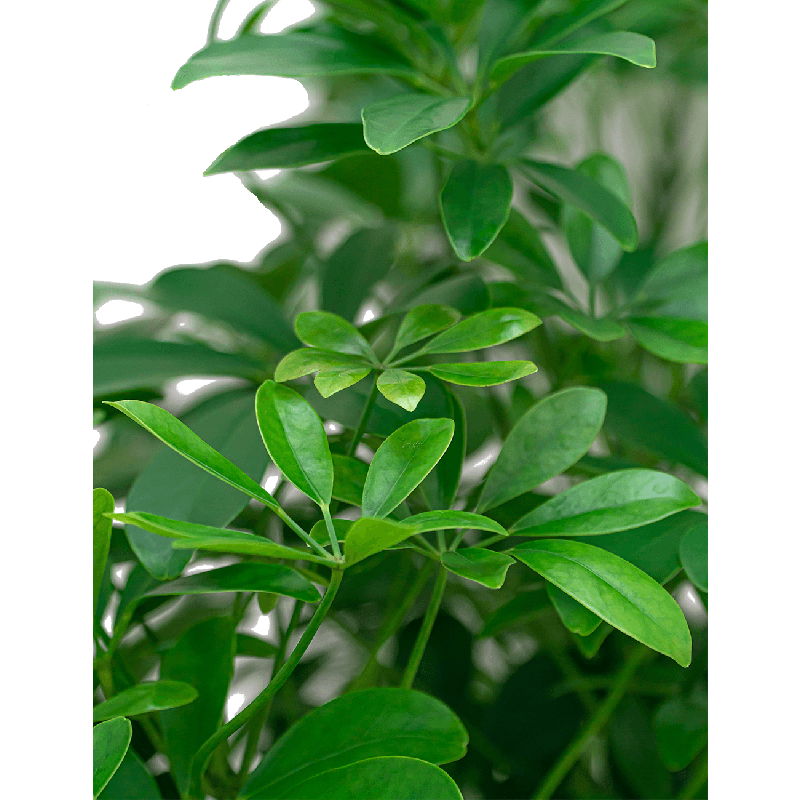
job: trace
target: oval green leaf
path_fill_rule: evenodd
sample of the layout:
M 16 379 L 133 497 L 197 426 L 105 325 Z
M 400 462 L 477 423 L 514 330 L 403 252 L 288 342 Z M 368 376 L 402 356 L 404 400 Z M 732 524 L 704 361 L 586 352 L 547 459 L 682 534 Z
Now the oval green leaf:
M 403 520 L 405 524 L 413 525 L 417 528 L 419 533 L 442 530 L 460 529 L 488 531 L 500 535 L 507 536 L 507 532 L 498 522 L 482 515 L 471 512 L 450 510 L 435 510 L 414 515 Z
M 145 765 L 133 749 L 129 748 L 122 762 L 104 789 L 98 796 L 98 800 L 161 800 L 162 795 L 154 778 Z
M 112 777 L 122 762 L 127 751 L 132 737 L 132 727 L 130 721 L 123 717 L 118 717 L 93 727 L 93 795 L 95 799 Z
M 426 386 L 424 380 L 419 376 L 401 369 L 390 369 L 381 373 L 376 381 L 378 389 L 384 397 L 407 411 L 414 411 L 424 394 Z
M 387 549 L 403 541 L 409 537 L 419 532 L 415 526 L 380 518 L 373 518 L 364 516 L 358 519 L 347 528 L 344 548 L 346 565 L 350 566 L 370 556 Z
M 625 319 L 624 324 L 640 345 L 653 354 L 670 361 L 681 363 L 708 364 L 708 323 L 702 320 L 667 317 L 640 317 Z
M 482 387 L 496 385 L 521 378 L 534 373 L 539 369 L 531 361 L 490 361 L 484 362 L 441 364 L 432 365 L 428 370 L 435 376 L 445 381 L 459 385 Z
M 356 458 L 334 453 L 332 457 L 334 472 L 334 481 L 332 493 L 333 497 L 351 505 L 360 506 L 369 466 L 364 462 Z
M 397 352 L 410 345 L 439 332 L 457 322 L 461 315 L 457 310 L 446 305 L 430 304 L 418 306 L 409 312 L 403 319 L 396 335 L 394 345 L 388 358 L 391 359 Z
M 541 324 L 541 319 L 531 312 L 517 308 L 492 308 L 473 315 L 465 319 L 441 333 L 424 346 L 419 352 L 427 354 L 464 352 L 486 348 L 501 344 L 519 337 Z
M 704 592 L 708 592 L 708 520 L 704 520 L 684 534 L 679 547 L 679 551 L 681 563 L 687 575 L 694 585 Z
M 579 602 L 548 581 L 545 585 L 547 594 L 553 606 L 567 629 L 581 637 L 590 636 L 602 623 L 602 619 Z
M 462 577 L 479 583 L 492 589 L 498 589 L 503 585 L 509 566 L 515 562 L 513 558 L 505 554 L 486 549 L 477 548 L 462 548 L 455 551 L 445 551 L 441 557 L 442 564 L 451 572 Z
M 368 362 L 363 357 L 315 348 L 307 347 L 290 352 L 279 362 L 275 370 L 274 377 L 275 382 L 281 383 L 323 370 L 345 370 L 370 369 Z
M 374 354 L 370 345 L 362 335 L 352 324 L 336 314 L 325 311 L 313 311 L 299 314 L 295 320 L 295 331 L 300 339 L 306 344 L 320 349 L 361 356 L 368 359 L 374 359 Z
M 124 715 L 131 716 L 172 708 L 188 704 L 197 698 L 197 692 L 193 686 L 180 681 L 163 680 L 152 682 L 144 682 L 125 690 L 94 707 L 93 712 L 93 721 L 101 721 Z
M 314 381 L 315 386 L 322 397 L 327 398 L 344 389 L 356 384 L 371 372 L 371 367 L 358 367 L 354 368 L 327 369 L 322 370 L 315 376 Z
M 657 710 L 654 720 L 655 734 L 661 756 L 666 767 L 673 772 L 684 769 L 691 763 L 707 743 L 708 735 L 708 710 L 706 705 L 684 698 L 677 698 L 668 701 Z

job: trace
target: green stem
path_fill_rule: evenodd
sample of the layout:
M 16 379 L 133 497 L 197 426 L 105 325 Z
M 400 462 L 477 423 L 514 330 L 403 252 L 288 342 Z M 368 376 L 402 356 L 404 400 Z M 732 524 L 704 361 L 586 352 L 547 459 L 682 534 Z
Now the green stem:
M 347 449 L 346 455 L 351 457 L 355 455 L 359 443 L 366 430 L 372 411 L 377 400 L 378 391 L 377 384 L 377 375 L 376 373 L 371 391 L 364 409 L 362 416 L 355 433 Z
M 212 14 L 210 19 L 207 37 L 207 45 L 219 39 L 219 24 L 224 11 L 230 0 L 218 0 Z
M 254 700 L 227 723 L 219 728 L 199 749 L 192 762 L 190 785 L 188 796 L 191 800 L 202 800 L 202 778 L 211 755 L 219 744 L 244 725 L 266 706 L 291 675 L 298 664 L 330 609 L 344 574 L 339 568 L 332 571 L 330 585 L 308 624 L 301 638 L 283 667 L 277 672 L 268 685 Z
M 329 536 L 334 557 L 337 561 L 341 561 L 341 552 L 338 540 L 333 523 L 329 505 L 325 504 L 320 506 L 321 507 L 326 526 Z
M 642 646 L 638 646 L 618 674 L 613 689 L 595 712 L 588 724 L 583 728 L 545 778 L 537 793 L 533 796 L 533 800 L 548 800 L 561 783 L 577 761 L 588 741 L 602 729 L 625 694 L 626 689 L 636 670 L 652 651 Z
M 692 800 L 708 781 L 708 756 L 707 751 L 698 761 L 687 781 L 677 796 L 677 800 Z
M 325 557 L 326 562 L 330 562 L 330 556 L 324 548 L 318 543 L 281 509 L 280 511 L 275 510 L 275 513 L 308 545 Z
M 420 534 L 418 534 L 413 537 L 415 541 L 422 545 L 423 549 L 423 554 L 429 555 L 434 557 L 438 562 L 440 559 L 440 553 Z
M 429 605 L 424 618 L 401 682 L 401 688 L 411 688 L 420 664 L 439 609 L 446 585 L 447 572 L 442 566 L 437 575 Z
M 479 542 L 477 546 L 485 548 L 500 541 L 504 540 L 508 538 L 508 536 L 503 534 L 497 534 L 487 539 Z

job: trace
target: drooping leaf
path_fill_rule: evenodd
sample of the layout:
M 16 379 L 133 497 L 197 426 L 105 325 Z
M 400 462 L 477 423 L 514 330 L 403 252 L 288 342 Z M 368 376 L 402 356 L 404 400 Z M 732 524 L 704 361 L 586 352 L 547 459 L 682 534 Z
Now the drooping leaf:
M 301 126 L 272 128 L 258 131 L 243 138 L 223 152 L 204 172 L 205 176 L 234 171 L 291 168 L 324 162 L 362 151 L 366 149 L 360 124 L 352 123 L 315 123 Z
M 306 714 L 275 743 L 249 777 L 239 797 L 254 800 L 265 798 L 294 798 L 297 786 L 322 773 L 369 759 L 387 756 L 417 758 L 432 764 L 441 764 L 460 759 L 466 751 L 467 734 L 460 722 L 444 704 L 429 695 L 407 689 L 384 688 L 350 692 Z M 413 792 L 409 797 L 424 797 Z
M 272 381 L 265 381 L 256 394 L 256 416 L 262 437 L 272 460 L 290 481 L 301 491 L 321 506 L 330 504 L 333 481 L 333 470 L 329 446 L 322 422 L 311 406 L 298 394 L 287 387 Z
M 474 386 L 490 386 L 504 383 L 521 378 L 534 373 L 538 368 L 531 361 L 490 361 L 482 362 L 443 364 L 431 365 L 429 372 L 442 380 L 459 385 Z
M 583 536 L 609 533 L 638 527 L 699 504 L 700 500 L 686 484 L 671 475 L 651 470 L 633 469 L 608 473 L 576 485 L 552 498 L 515 523 L 512 530 L 516 535 L 540 535 Z
M 110 780 L 121 764 L 129 746 L 132 734 L 132 729 L 130 721 L 123 717 L 118 717 L 93 727 L 93 795 L 95 799 Z
M 162 795 L 154 778 L 134 750 L 129 748 L 122 762 L 104 789 L 98 796 L 98 800 L 161 800 Z
M 513 558 L 505 554 L 482 548 L 461 548 L 455 551 L 445 551 L 441 558 L 442 564 L 450 571 L 459 576 L 479 583 L 492 589 L 498 589 L 503 585 L 508 569 L 514 562 Z
M 334 453 L 332 457 L 334 472 L 334 479 L 332 497 L 352 505 L 360 505 L 368 471 L 369 465 L 356 458 Z
M 337 315 L 326 311 L 313 311 L 299 314 L 295 320 L 295 330 L 299 339 L 306 344 L 319 349 L 362 356 L 367 359 L 374 359 L 374 354 L 369 344 L 359 331 L 349 322 Z
M 547 594 L 556 611 L 567 629 L 581 637 L 587 636 L 594 632 L 602 623 L 602 619 L 593 612 L 569 595 L 548 581 L 546 585 Z
M 414 411 L 424 394 L 426 386 L 424 380 L 419 376 L 401 369 L 390 369 L 381 373 L 377 380 L 378 389 L 384 397 L 407 411 Z
M 194 687 L 181 681 L 162 680 L 141 683 L 123 691 L 94 707 L 93 718 L 95 722 L 106 720 L 121 716 L 132 716 L 182 706 L 192 702 L 197 698 L 197 692 Z
M 541 320 L 530 312 L 517 308 L 493 308 L 470 316 L 442 332 L 423 347 L 420 352 L 427 354 L 441 353 L 442 354 L 464 352 L 486 348 L 501 344 L 519 337 L 541 324 Z
M 279 362 L 275 370 L 274 380 L 279 383 L 295 379 L 315 372 L 322 371 L 370 369 L 369 364 L 363 357 L 309 347 L 291 351 Z
M 685 617 L 674 599 L 657 583 L 645 573 L 622 559 L 606 551 L 583 542 L 570 540 L 538 540 L 518 545 L 510 553 L 613 626 L 658 652 L 665 654 L 682 666 L 687 667 L 691 660 L 691 638 Z
M 314 384 L 322 397 L 326 398 L 357 383 L 371 373 L 371 367 L 357 367 L 353 368 L 325 369 L 318 372 L 314 379 Z
M 110 545 L 112 529 L 112 520 L 103 515 L 114 512 L 114 498 L 106 489 L 96 488 L 93 492 L 93 608 L 97 607 L 104 573 Z
M 379 518 L 373 518 L 364 516 L 355 521 L 347 530 L 345 538 L 345 565 L 350 566 L 374 554 L 387 549 L 403 541 L 418 532 L 415 526 Z
M 626 319 L 624 324 L 636 340 L 648 351 L 658 356 L 674 362 L 704 364 L 708 363 L 708 324 L 702 320 L 684 319 L 673 317 L 639 317 Z
M 417 306 L 406 314 L 401 323 L 395 338 L 392 355 L 406 347 L 439 332 L 457 322 L 461 315 L 457 310 L 445 305 L 426 304 Z
M 522 417 L 509 434 L 495 463 L 488 474 L 479 504 L 479 510 L 485 511 L 536 487 L 568 468 L 587 452 L 600 430 L 606 410 L 606 398 L 602 391 L 592 388 L 574 387 L 551 394 L 537 403 Z
M 416 488 L 444 454 L 453 436 L 454 422 L 448 419 L 423 419 L 410 422 L 395 431 L 379 447 L 369 467 L 362 500 L 362 513 L 369 517 L 385 517 Z
M 455 252 L 462 260 L 469 261 L 478 256 L 490 245 L 508 219 L 513 190 L 513 184 L 508 169 L 502 165 L 481 163 L 473 160 L 461 160 L 454 165 L 441 194 L 441 212 L 445 230 Z
M 681 541 L 679 549 L 681 563 L 687 575 L 694 585 L 704 592 L 708 592 L 708 525 L 707 520 L 703 520 L 685 534 Z
M 657 712 L 654 719 L 655 733 L 661 755 L 665 765 L 671 772 L 682 770 L 690 764 L 707 743 L 708 729 L 708 711 L 706 706 L 687 698 L 675 698 L 664 703 Z
M 435 510 L 414 515 L 405 519 L 403 523 L 416 526 L 420 533 L 433 531 L 453 529 L 465 529 L 487 531 L 504 536 L 508 533 L 498 522 L 482 515 L 470 512 L 450 510 Z
M 369 104 L 362 109 L 363 131 L 363 139 L 369 147 L 382 155 L 387 155 L 398 151 L 412 143 L 431 134 L 451 127 L 460 121 L 470 106 L 470 97 L 445 98 L 423 94 L 405 94 Z

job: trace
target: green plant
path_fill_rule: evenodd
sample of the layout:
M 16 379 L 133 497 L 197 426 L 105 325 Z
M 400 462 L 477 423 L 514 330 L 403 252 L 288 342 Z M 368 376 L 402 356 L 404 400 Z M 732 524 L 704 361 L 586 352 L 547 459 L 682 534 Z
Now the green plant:
M 147 304 L 149 316 L 98 332 L 95 353 L 95 421 L 108 432 L 109 448 L 98 460 L 94 499 L 95 797 L 239 798 L 700 797 L 707 785 L 705 629 L 686 616 L 674 596 L 693 584 L 698 602 L 707 603 L 706 421 L 707 411 L 706 249 L 702 230 L 680 231 L 662 201 L 633 216 L 633 187 L 621 162 L 600 148 L 571 168 L 553 160 L 549 112 L 580 77 L 602 104 L 609 73 L 624 91 L 635 85 L 637 67 L 655 67 L 656 38 L 666 87 L 678 97 L 702 84 L 703 4 L 682 0 L 657 4 L 603 0 L 573 2 L 328 0 L 309 23 L 277 36 L 256 33 L 270 2 L 257 5 L 231 41 L 218 39 L 219 3 L 205 46 L 176 73 L 173 88 L 216 75 L 276 75 L 309 79 L 322 97 L 312 122 L 253 133 L 223 152 L 205 173 L 235 172 L 246 189 L 280 216 L 288 235 L 247 266 L 228 263 L 170 269 L 142 288 L 97 284 L 97 303 L 121 296 Z M 177 416 L 169 411 L 168 381 L 192 375 L 237 380 Z M 226 702 L 247 659 L 264 689 L 223 724 Z M 666 199 L 678 191 L 679 152 L 651 168 Z M 255 610 L 272 620 L 272 642 L 244 632 Z M 146 765 L 155 753 L 170 760 L 160 774 Z M 193 315 L 187 332 L 172 325 L 178 312 Z M 254 175 L 259 169 L 287 170 L 266 181 Z M 315 654 L 323 632 L 337 646 Z M 186 570 L 202 554 L 207 570 Z

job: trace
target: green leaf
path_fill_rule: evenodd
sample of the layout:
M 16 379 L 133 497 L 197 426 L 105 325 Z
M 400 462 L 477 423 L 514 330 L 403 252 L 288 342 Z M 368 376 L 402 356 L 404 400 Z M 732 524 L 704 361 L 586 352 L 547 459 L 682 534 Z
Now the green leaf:
M 151 339 L 125 339 L 114 337 L 98 341 L 94 347 L 93 363 L 94 367 L 94 397 L 102 397 L 144 388 L 158 388 L 168 381 L 188 376 L 233 376 L 251 379 L 266 373 L 266 368 L 262 363 L 245 356 L 220 352 L 200 344 L 189 344 L 156 341 Z
M 353 325 L 338 315 L 324 311 L 313 311 L 299 314 L 295 320 L 295 330 L 301 341 L 315 348 L 360 356 L 369 360 L 375 357 L 370 345 Z
M 507 536 L 507 532 L 498 522 L 482 515 L 470 512 L 449 510 L 435 510 L 414 515 L 405 519 L 403 523 L 416 526 L 419 533 L 442 530 L 455 529 L 462 529 L 487 531 L 497 534 Z
M 258 563 L 240 563 L 194 574 L 158 585 L 147 592 L 147 596 L 204 594 L 226 592 L 266 592 L 294 598 L 307 602 L 318 602 L 320 598 L 319 592 L 308 580 L 292 568 L 282 565 Z
M 407 689 L 379 688 L 347 693 L 306 714 L 273 745 L 249 777 L 240 795 L 241 799 L 278 798 L 294 798 L 299 784 L 325 772 L 369 759 L 387 756 L 423 759 L 434 765 L 458 760 L 466 753 L 467 734 L 460 722 L 444 704 L 429 695 Z M 389 783 L 384 777 L 373 783 L 366 795 L 362 791 L 360 797 L 371 797 L 379 785 Z M 413 792 L 405 797 L 428 797 Z M 337 784 L 328 782 L 329 791 Z
M 234 171 L 292 168 L 319 163 L 366 150 L 361 128 L 357 123 L 315 123 L 293 127 L 272 128 L 258 131 L 245 137 L 223 152 L 204 172 L 205 176 Z
M 457 310 L 445 305 L 431 304 L 425 304 L 416 307 L 406 314 L 401 323 L 397 333 L 390 358 L 396 353 L 408 346 L 437 333 L 457 322 L 461 315 Z
M 708 324 L 701 320 L 666 317 L 640 317 L 624 319 L 624 324 L 640 345 L 650 352 L 667 360 L 682 363 L 708 364 Z
M 525 625 L 550 605 L 544 586 L 527 591 L 522 590 L 509 601 L 491 613 L 485 618 L 484 625 L 478 636 L 479 638 L 493 636 L 506 630 L 519 627 Z
M 95 799 L 110 780 L 121 764 L 130 744 L 132 733 L 132 727 L 130 721 L 122 716 L 93 727 L 93 795 Z
M 487 477 L 479 504 L 479 510 L 485 511 L 536 487 L 570 467 L 587 452 L 600 431 L 606 409 L 606 398 L 603 392 L 595 388 L 573 387 L 549 395 L 535 404 L 512 429 Z
M 525 159 L 520 162 L 520 167 L 529 179 L 566 202 L 582 211 L 607 230 L 617 239 L 624 250 L 631 251 L 638 246 L 638 232 L 635 220 L 629 208 L 612 192 L 596 181 L 580 172 L 554 164 L 533 161 Z
M 334 481 L 332 493 L 333 497 L 351 505 L 360 506 L 365 482 L 368 473 L 369 465 L 356 458 L 334 453 L 332 457 L 334 472 Z
M 424 798 L 428 800 L 463 800 L 461 793 L 452 778 L 440 768 L 420 759 L 393 756 L 368 759 L 312 777 L 295 788 L 292 794 L 293 800 L 361 800 L 368 797 L 372 800 L 407 800 L 411 798 Z
M 679 551 L 681 563 L 687 575 L 694 585 L 704 592 L 708 592 L 708 522 L 704 520 L 687 532 L 682 539 L 679 547 Z
M 706 440 L 694 421 L 676 405 L 670 401 L 656 397 L 636 384 L 620 381 L 605 381 L 598 384 L 608 397 L 608 410 L 605 422 L 606 431 L 626 444 L 638 449 L 643 449 L 669 461 L 682 463 L 702 475 L 707 475 L 708 448 Z
M 313 540 L 326 547 L 331 546 L 331 540 L 325 520 L 323 519 L 315 523 L 311 530 L 309 535 Z M 338 519 L 334 518 L 332 521 L 337 541 L 344 542 L 346 538 L 347 533 L 354 523 L 350 520 Z
M 182 795 L 187 794 L 190 764 L 199 747 L 220 725 L 232 675 L 236 641 L 234 620 L 228 617 L 214 617 L 193 625 L 180 638 L 174 646 L 163 654 L 160 669 L 161 679 L 185 681 L 197 689 L 198 697 L 192 704 L 160 712 L 159 716 L 171 772 Z
M 407 411 L 414 411 L 424 394 L 426 386 L 424 381 L 421 377 L 401 369 L 390 369 L 381 373 L 376 381 L 378 389 L 384 397 Z
M 114 512 L 114 498 L 108 491 L 102 488 L 95 488 L 93 492 L 93 608 L 97 608 L 99 596 L 110 545 L 112 530 L 112 520 L 103 515 Z
M 99 800 L 161 800 L 162 795 L 154 778 L 134 750 L 129 748 L 121 764 L 99 796 Z
M 433 365 L 428 369 L 432 374 L 441 379 L 458 385 L 473 386 L 490 386 L 504 383 L 521 378 L 534 373 L 538 368 L 531 361 L 491 361 L 485 362 L 442 364 Z
M 492 79 L 498 82 L 504 81 L 522 67 L 543 57 L 559 55 L 602 55 L 615 56 L 641 67 L 653 68 L 657 65 L 655 43 L 648 37 L 637 33 L 616 31 L 595 36 L 575 42 L 571 42 L 549 47 L 541 47 L 506 56 L 495 63 L 491 73 Z
M 669 770 L 675 772 L 686 768 L 707 744 L 708 732 L 708 714 L 707 707 L 689 699 L 678 698 L 668 701 L 658 709 L 654 719 L 655 733 L 661 755 L 665 765 Z
M 317 76 L 376 73 L 413 74 L 413 70 L 407 65 L 390 55 L 387 49 L 376 46 L 368 37 L 351 35 L 338 32 L 336 36 L 292 32 L 275 35 L 263 35 L 251 34 L 230 40 L 212 42 L 196 53 L 178 70 L 172 83 L 172 89 L 180 89 L 194 81 L 221 75 L 262 75 L 299 78 Z
M 466 450 L 466 441 L 467 437 L 465 412 L 458 398 L 448 390 L 444 390 L 448 406 L 447 416 L 454 421 L 454 434 L 450 445 L 438 463 L 425 479 L 421 486 L 430 508 L 439 510 L 452 508 L 460 482 Z
M 512 557 L 490 550 L 477 547 L 473 548 L 462 548 L 455 551 L 445 551 L 441 557 L 442 564 L 450 571 L 459 576 L 479 583 L 492 589 L 498 589 L 503 585 L 509 566 L 515 561 Z
M 517 546 L 510 553 L 613 626 L 653 649 L 670 657 L 683 667 L 687 667 L 691 661 L 691 638 L 685 618 L 680 608 L 671 596 L 654 580 L 637 568 L 615 555 L 583 542 L 570 540 L 537 540 Z
M 372 103 L 362 109 L 361 115 L 363 122 L 363 138 L 367 145 L 381 155 L 386 155 L 399 151 L 414 142 L 431 134 L 451 127 L 461 120 L 470 106 L 470 97 L 445 98 L 423 94 L 404 94 L 385 100 Z
M 297 488 L 321 506 L 330 504 L 333 479 L 333 470 L 329 446 L 321 420 L 311 406 L 298 394 L 287 387 L 267 380 L 259 389 L 256 396 L 256 416 L 263 440 L 273 462 Z
M 159 407 L 138 401 L 120 401 L 125 413 L 168 445 L 158 452 L 136 478 L 125 501 L 128 507 L 205 525 L 226 526 L 246 507 L 248 495 L 274 509 L 279 506 L 258 483 L 269 461 L 259 438 L 253 412 L 254 393 L 248 389 L 218 395 L 197 406 L 185 418 L 190 428 Z M 169 540 L 128 524 L 126 534 L 137 557 L 153 577 L 160 579 L 176 577 L 191 557 L 191 553 L 174 552 Z M 242 469 L 232 463 L 227 456 L 242 465 Z
M 312 373 L 321 371 L 370 369 L 369 365 L 362 357 L 315 348 L 307 347 L 290 352 L 279 362 L 275 370 L 274 380 L 279 383 L 299 378 Z
M 523 309 L 515 308 L 493 308 L 470 316 L 439 334 L 420 350 L 420 354 L 447 353 L 464 352 L 486 348 L 501 344 L 519 337 L 541 324 L 539 317 Z
M 345 566 L 350 566 L 374 554 L 387 549 L 419 532 L 415 526 L 384 519 L 364 516 L 355 521 L 348 529 L 345 538 Z
M 539 47 L 554 44 L 596 19 L 609 13 L 624 4 L 628 0 L 582 0 L 567 13 L 553 17 L 537 31 L 533 44 Z
M 453 420 L 437 419 L 421 419 L 407 423 L 390 435 L 377 450 L 369 467 L 362 500 L 362 513 L 368 517 L 385 517 L 405 499 L 420 483 L 444 454 L 453 436 L 454 424 Z
M 694 375 L 689 382 L 687 387 L 691 400 L 692 405 L 703 420 L 707 420 L 708 416 L 708 369 L 706 368 Z
M 277 646 L 258 637 L 245 634 L 237 633 L 236 638 L 236 656 L 243 656 L 265 658 L 273 658 L 277 652 Z M 265 611 L 262 602 L 264 597 L 274 598 L 277 602 L 277 597 L 270 594 L 259 594 L 259 607 L 262 613 L 267 613 L 274 609 L 274 605 Z
M 463 274 L 433 284 L 419 292 L 414 294 L 402 308 L 404 310 L 419 304 L 436 304 L 443 303 L 451 306 L 462 314 L 469 314 L 486 309 L 489 305 L 489 297 L 487 286 L 479 276 L 474 274 Z
M 708 283 L 708 242 L 699 242 L 675 251 L 657 262 L 643 280 L 635 296 L 640 303 L 646 302 L 660 304 L 684 301 L 701 298 L 704 303 L 707 299 Z
M 594 318 L 543 292 L 529 291 L 527 295 L 527 302 L 530 308 L 543 318 L 549 316 L 556 315 L 580 332 L 598 341 L 611 341 L 624 337 L 626 332 L 624 327 L 614 319 L 608 316 L 599 318 Z
M 581 637 L 590 635 L 599 627 L 602 622 L 601 618 L 572 597 L 548 581 L 546 585 L 546 591 L 556 611 L 567 629 Z
M 456 162 L 441 193 L 441 214 L 446 233 L 456 254 L 463 260 L 468 261 L 482 254 L 495 238 L 508 219 L 513 191 L 513 183 L 508 169 L 501 165 L 483 163 L 467 159 Z
M 336 393 L 357 383 L 372 372 L 370 367 L 356 367 L 358 368 L 330 369 L 321 370 L 314 378 L 314 383 L 321 396 L 325 398 L 329 397 Z
M 671 475 L 651 470 L 632 469 L 608 473 L 578 484 L 555 496 L 515 523 L 512 530 L 516 535 L 539 535 L 582 536 L 604 534 L 638 527 L 700 504 L 701 500 L 686 484 Z
M 182 706 L 192 702 L 197 698 L 197 692 L 193 686 L 179 681 L 164 680 L 152 682 L 144 682 L 125 690 L 94 707 L 93 718 L 95 722 L 122 716 L 132 716 Z

